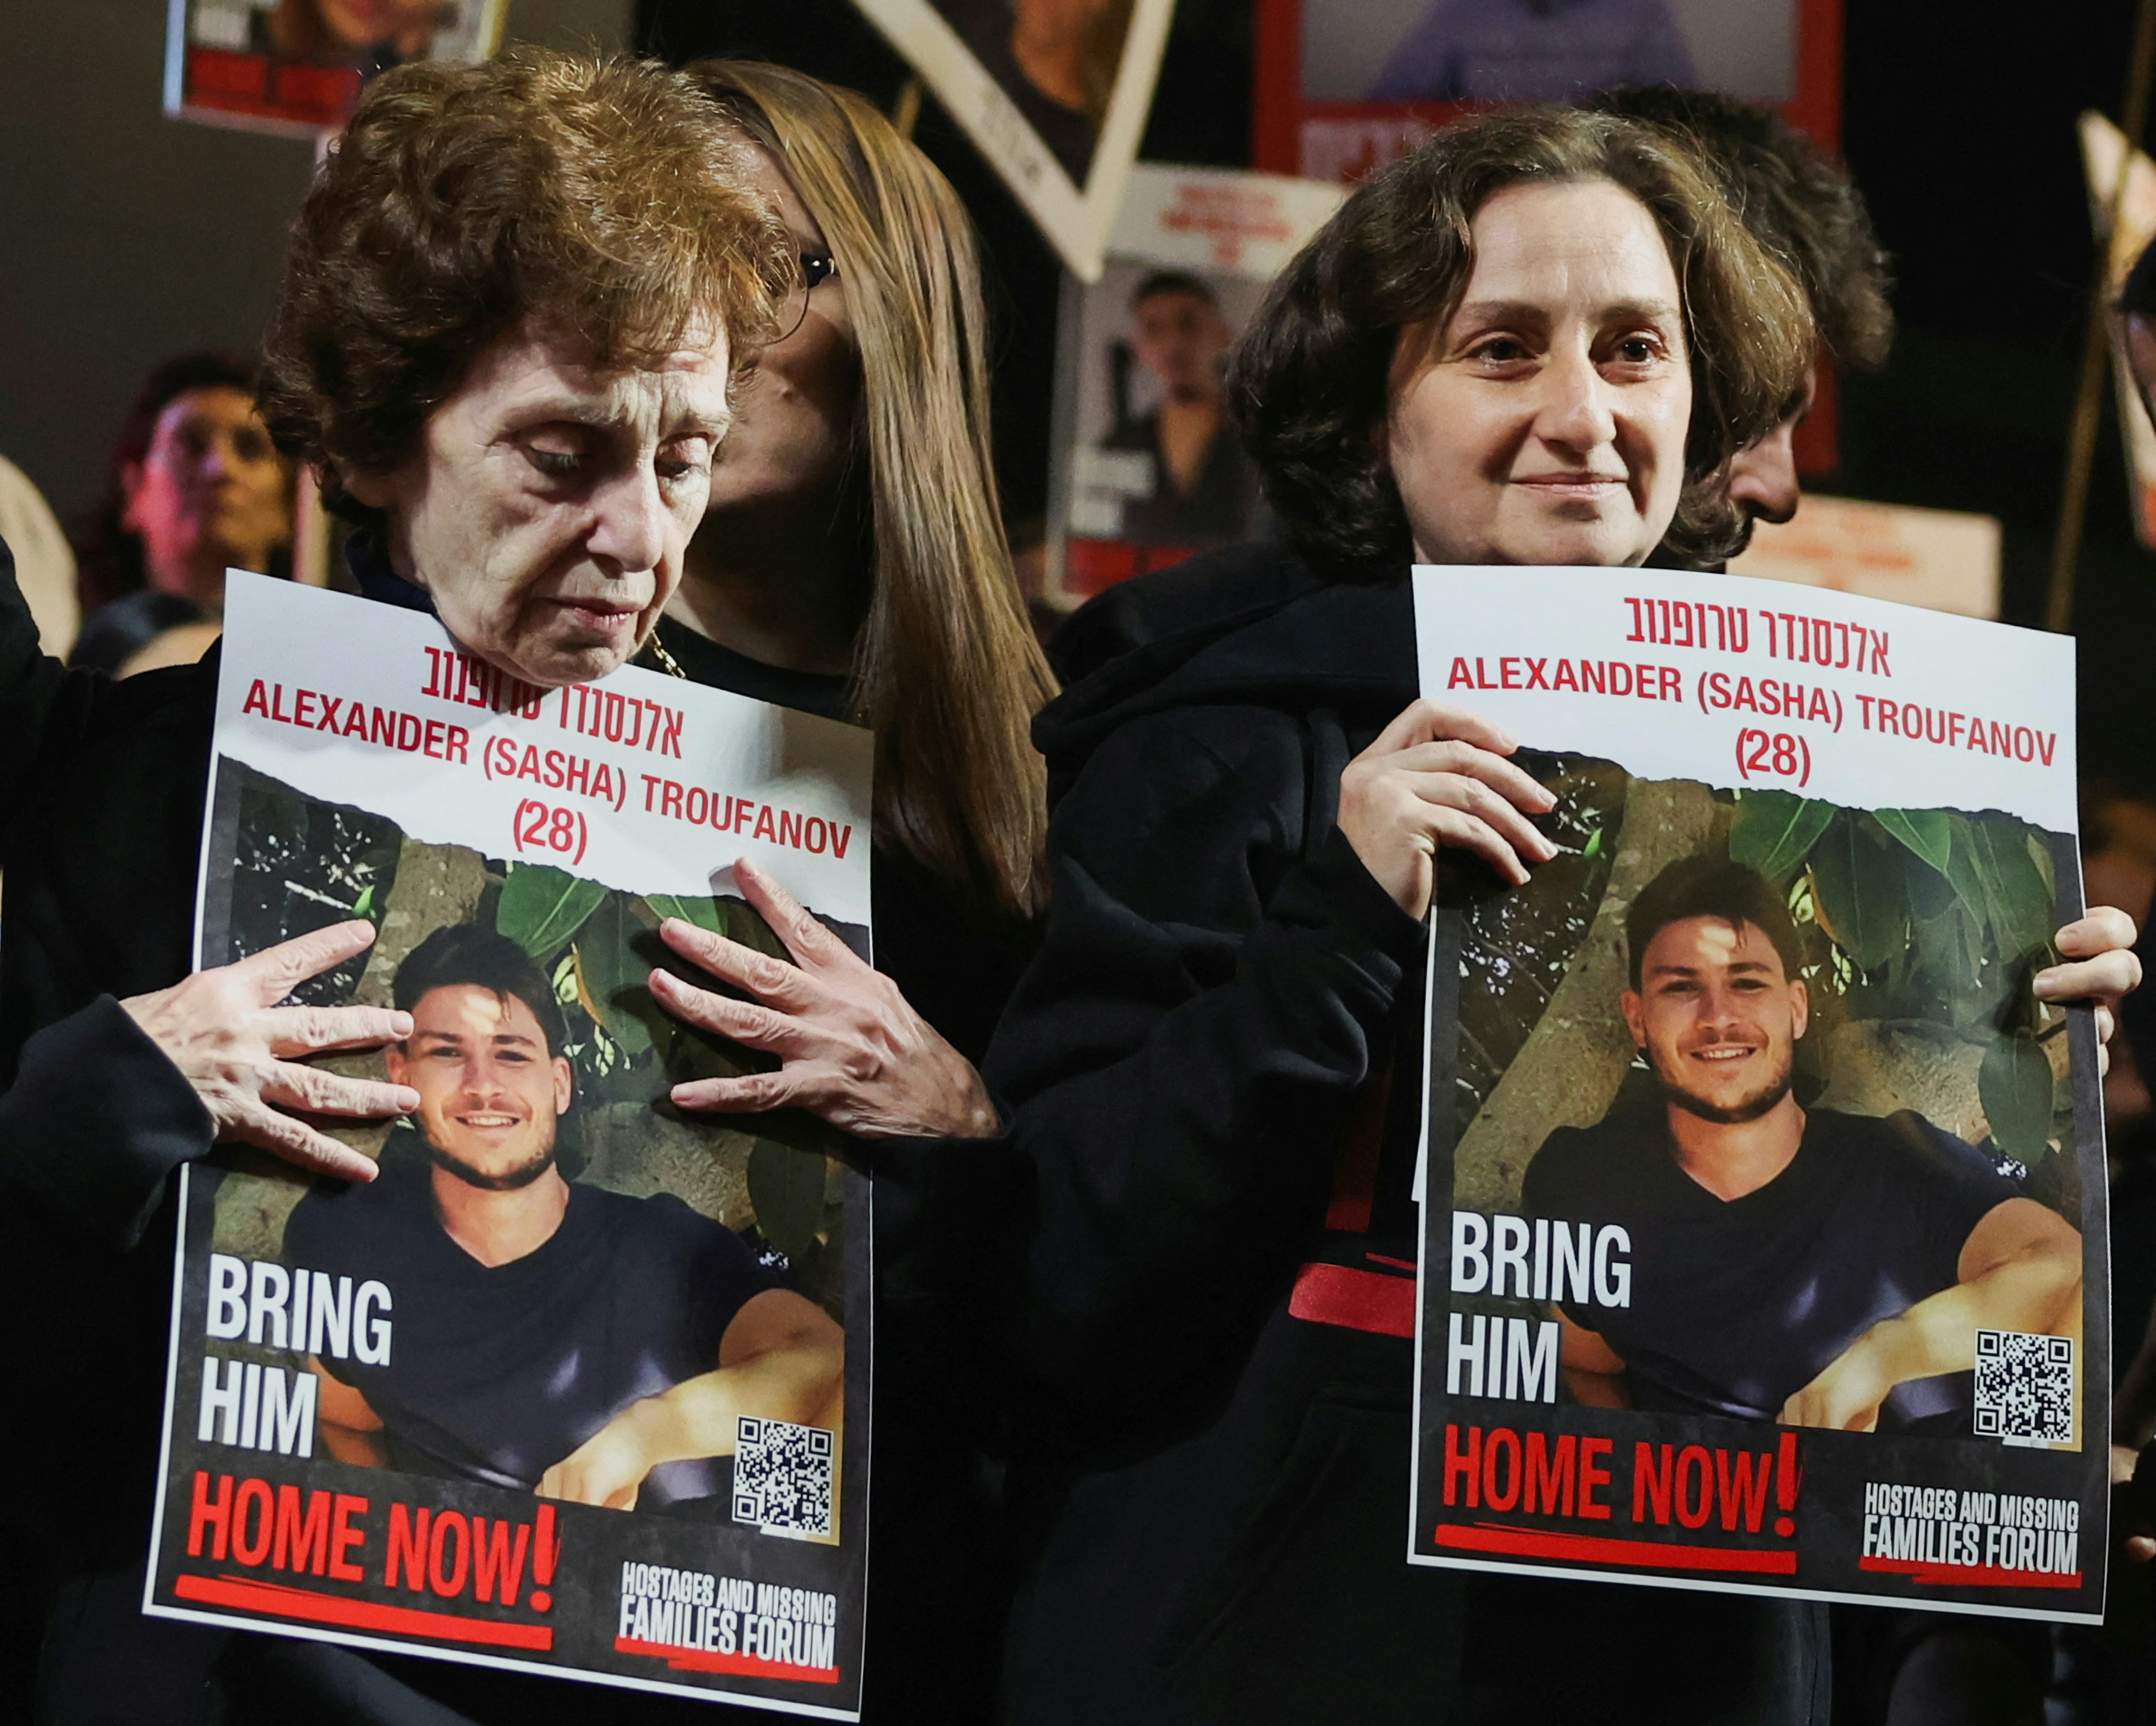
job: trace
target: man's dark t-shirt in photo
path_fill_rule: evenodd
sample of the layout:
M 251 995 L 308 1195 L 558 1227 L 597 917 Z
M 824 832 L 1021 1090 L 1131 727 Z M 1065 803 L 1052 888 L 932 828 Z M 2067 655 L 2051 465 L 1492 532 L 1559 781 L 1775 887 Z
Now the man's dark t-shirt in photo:
M 1958 1283 L 1958 1257 L 1972 1230 L 1994 1206 L 2020 1192 L 1979 1150 L 1907 1111 L 1881 1119 L 1810 1109 L 1796 1157 L 1770 1182 L 1733 1201 L 1717 1198 L 1682 1170 L 1661 1109 L 1619 1113 L 1590 1128 L 1554 1130 L 1527 1167 L 1522 1202 L 1529 1215 L 1573 1224 L 1620 1225 L 1630 1237 L 1631 1303 L 1623 1308 L 1564 1303 L 1568 1317 L 1599 1333 L 1627 1365 L 1633 1401 L 1639 1407 L 1775 1421 L 1784 1404 L 1873 1324 Z M 1967 1419 L 1969 1375 L 1952 1375 L 1900 1385 L 1881 1408 L 1881 1430 Z
M 357 1389 L 383 1421 L 393 1467 L 526 1491 L 626 1406 L 718 1367 L 721 1338 L 744 1303 L 778 1283 L 736 1234 L 668 1194 L 637 1198 L 574 1181 L 559 1229 L 526 1257 L 490 1268 L 469 1255 L 442 1227 L 432 1198 L 430 1160 L 413 1133 L 393 1134 L 374 1183 L 357 1186 L 316 1186 L 300 1202 L 285 1228 L 285 1259 L 292 1266 L 386 1283 L 392 1294 L 393 1343 L 387 1366 L 323 1358 L 323 1369 Z M 726 1488 L 726 1458 L 667 1462 L 651 1471 L 638 1498 L 640 1509 L 715 1497 Z

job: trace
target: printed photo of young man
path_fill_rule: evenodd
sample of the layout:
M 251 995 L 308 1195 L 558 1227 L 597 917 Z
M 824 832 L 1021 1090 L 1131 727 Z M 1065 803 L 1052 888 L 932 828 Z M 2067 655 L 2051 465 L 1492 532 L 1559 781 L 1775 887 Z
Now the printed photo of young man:
M 742 1416 L 836 1429 L 842 1406 L 844 1336 L 838 1324 L 760 1263 L 739 1236 L 666 1193 L 637 1198 L 564 1178 L 557 1158 L 559 1129 L 575 1099 L 563 1019 L 546 977 L 521 946 L 491 930 L 456 925 L 430 935 L 398 967 L 393 997 L 414 1019 L 412 1037 L 387 1054 L 391 1078 L 419 1093 L 418 1111 L 390 1135 L 377 1181 L 367 1186 L 317 1185 L 287 1223 L 286 1257 L 310 1268 L 383 1282 L 392 1292 L 393 1343 L 385 1365 L 315 1359 L 323 1445 L 339 1461 L 474 1481 L 621 1509 L 666 1508 L 723 1493 L 719 1458 L 732 1453 Z
M 1229 419 L 1224 370 L 1235 337 L 1212 284 L 1188 270 L 1161 269 L 1142 277 L 1129 298 L 1128 352 L 1158 389 L 1158 403 L 1141 414 L 1118 402 L 1117 422 L 1100 447 L 1110 452 L 1142 453 L 1150 462 L 1151 489 L 1125 498 L 1119 538 L 1135 544 L 1183 546 L 1194 552 L 1231 544 L 1258 526 L 1260 508 L 1256 474 Z
M 1640 894 L 1626 919 L 1630 982 L 1617 1004 L 1661 1092 L 1658 1109 L 1617 1109 L 1593 1127 L 1553 1131 L 1526 1170 L 1523 1205 L 1536 1217 L 1624 1227 L 1631 1242 L 1629 1305 L 1559 1304 L 1567 1386 L 1579 1401 L 1856 1430 L 1966 1427 L 1978 1329 L 2072 1335 L 2080 1314 L 2083 1241 L 2077 1229 L 2022 1191 L 1984 1153 L 1908 1110 L 1877 1119 L 1800 1105 L 1793 1092 L 1796 1053 L 1812 1013 L 1798 934 L 1787 907 L 1758 873 L 1717 856 L 1672 863 Z

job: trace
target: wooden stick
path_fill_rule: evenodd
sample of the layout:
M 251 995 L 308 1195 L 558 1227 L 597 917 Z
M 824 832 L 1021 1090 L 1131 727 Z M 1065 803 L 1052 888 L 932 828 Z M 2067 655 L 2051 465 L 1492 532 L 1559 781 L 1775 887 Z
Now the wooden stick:
M 2152 71 L 2156 66 L 2156 0 L 2140 0 L 2123 108 L 2124 145 L 2117 180 L 2106 204 L 2106 219 L 2099 235 L 2081 377 L 2071 423 L 2061 515 L 2049 573 L 2046 627 L 2055 633 L 2070 633 L 2092 469 L 2102 402 L 2105 364 L 2109 341 L 2111 243 L 2134 158 L 2145 130 Z

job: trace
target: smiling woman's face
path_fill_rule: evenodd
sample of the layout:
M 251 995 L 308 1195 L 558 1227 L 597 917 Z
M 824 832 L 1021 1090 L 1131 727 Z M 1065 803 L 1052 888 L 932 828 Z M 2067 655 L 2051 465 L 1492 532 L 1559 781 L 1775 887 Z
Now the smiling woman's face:
M 1380 435 L 1407 514 L 1419 561 L 1609 566 L 1640 563 L 1665 535 L 1682 494 L 1684 447 L 1693 397 L 1678 285 L 1665 242 L 1645 205 L 1611 182 L 1590 182 L 1513 185 L 1490 197 L 1473 220 L 1475 265 L 1459 308 L 1445 322 L 1430 319 L 1402 329 L 1388 386 L 1388 415 Z
M 352 495 L 388 515 L 393 558 L 400 573 L 429 592 L 444 625 L 464 646 L 498 667 L 545 688 L 598 679 L 623 665 L 645 640 L 680 577 L 684 547 L 704 512 L 713 452 L 728 427 L 728 348 L 724 333 L 648 367 L 597 369 L 571 346 L 526 332 L 507 337 L 480 356 L 459 391 L 429 418 L 418 449 L 395 470 L 345 475 Z

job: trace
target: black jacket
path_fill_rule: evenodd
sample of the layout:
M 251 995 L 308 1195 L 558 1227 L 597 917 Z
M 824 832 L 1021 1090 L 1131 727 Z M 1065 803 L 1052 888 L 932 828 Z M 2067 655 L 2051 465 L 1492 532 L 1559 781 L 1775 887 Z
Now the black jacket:
M 1096 668 L 1042 715 L 1034 734 L 1051 763 L 1053 900 L 1040 952 L 1008 1009 L 988 1065 L 1038 1184 L 1016 1343 L 1043 1393 L 1022 1475 L 1036 1552 L 1017 1606 L 1005 1668 L 1009 1713 L 1022 1726 L 1098 1721 L 1267 1723 L 1618 1718 L 1695 1723 L 1823 1720 L 1827 1672 L 1821 1608 L 1535 1580 L 1463 1579 L 1406 1564 L 1415 1208 L 1407 1197 L 1419 1126 L 1423 930 L 1381 890 L 1336 828 L 1339 771 L 1418 692 L 1408 584 L 1328 586 L 1285 551 L 1245 546 L 1111 592 L 1091 635 Z M 1118 658 L 1101 645 L 1119 633 L 1137 643 Z
M 1015 1617 L 1006 1671 L 1010 1713 L 1019 1722 L 1438 1720 L 1452 1685 L 1460 1617 L 1456 1578 L 1405 1565 L 1414 1210 L 1407 1197 L 1416 1130 L 1422 927 L 1388 898 L 1335 827 L 1339 771 L 1414 696 L 1415 661 L 1404 586 L 1322 588 L 1163 636 L 1096 671 L 1043 713 L 1034 735 L 1051 762 L 1053 901 L 1040 954 L 1007 1011 L 988 1066 L 1039 1184 L 1018 1340 L 1045 1397 L 1026 1469 L 1040 1549 Z

